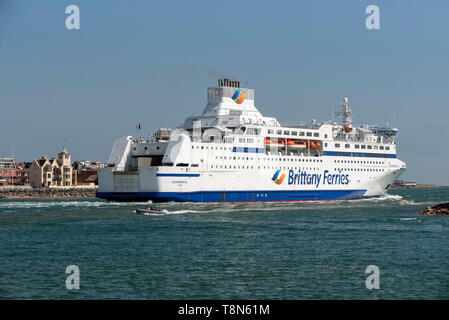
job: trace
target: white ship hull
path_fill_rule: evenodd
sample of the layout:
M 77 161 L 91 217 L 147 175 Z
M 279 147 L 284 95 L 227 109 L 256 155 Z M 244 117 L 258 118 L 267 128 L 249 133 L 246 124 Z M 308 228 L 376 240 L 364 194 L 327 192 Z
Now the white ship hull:
M 122 201 L 142 201 L 151 200 L 155 202 L 175 201 L 184 202 L 246 202 L 269 201 L 344 200 L 378 197 L 384 195 L 389 187 L 404 171 L 401 160 L 394 160 L 391 167 L 387 165 L 387 172 L 375 174 L 370 171 L 363 173 L 344 171 L 340 174 L 348 175 L 348 180 L 343 183 L 329 184 L 329 176 L 336 174 L 326 169 L 327 161 L 323 162 L 320 168 L 304 175 L 302 182 L 299 176 L 295 181 L 294 176 L 301 169 L 282 169 L 279 175 L 286 174 L 281 184 L 277 184 L 272 180 L 276 170 L 215 171 L 204 172 L 184 168 L 160 167 L 140 168 L 137 173 L 113 172 L 111 168 L 101 169 L 99 175 L 100 187 L 97 196 L 104 199 Z

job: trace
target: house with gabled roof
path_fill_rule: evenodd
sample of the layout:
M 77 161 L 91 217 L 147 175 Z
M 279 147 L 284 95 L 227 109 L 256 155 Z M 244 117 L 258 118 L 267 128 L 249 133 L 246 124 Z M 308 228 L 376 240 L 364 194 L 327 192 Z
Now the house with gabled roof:
M 54 157 L 50 159 L 44 156 L 40 159 L 34 159 L 28 170 L 30 185 L 34 187 L 45 187 L 62 186 L 67 187 L 72 186 L 72 169 L 70 155 L 65 148 L 58 154 L 58 160 Z

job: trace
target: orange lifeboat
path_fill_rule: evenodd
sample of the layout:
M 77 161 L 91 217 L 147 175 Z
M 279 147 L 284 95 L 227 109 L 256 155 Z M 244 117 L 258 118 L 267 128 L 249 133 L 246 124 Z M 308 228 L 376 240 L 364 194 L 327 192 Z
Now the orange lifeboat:
M 295 149 L 302 149 L 306 148 L 306 143 L 302 141 L 292 140 L 287 140 L 287 144 L 288 148 Z
M 266 145 L 282 147 L 284 146 L 284 140 L 278 139 L 276 140 L 278 141 L 273 141 L 270 139 L 272 138 L 266 137 L 264 142 L 265 144 Z
M 352 131 L 352 129 L 349 125 L 345 124 L 347 125 L 344 125 L 344 130 L 347 134 L 348 133 Z
M 321 145 L 322 144 L 318 141 L 310 141 L 310 148 L 313 149 L 318 149 Z

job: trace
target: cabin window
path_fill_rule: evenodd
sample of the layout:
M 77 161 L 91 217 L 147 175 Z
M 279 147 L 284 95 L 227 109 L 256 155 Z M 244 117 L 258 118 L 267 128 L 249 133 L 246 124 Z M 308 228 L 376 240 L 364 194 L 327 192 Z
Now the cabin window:
M 370 145 L 367 146 L 368 149 L 372 149 L 372 146 Z
M 374 150 L 378 150 L 378 146 L 374 145 L 376 146 L 373 146 Z
M 295 131 L 293 131 L 291 132 L 292 136 L 297 136 L 297 132 Z
M 384 146 L 380 146 L 380 150 L 384 150 Z
M 314 137 L 319 137 L 319 133 L 314 133 Z
M 312 132 L 307 132 L 306 136 L 307 135 L 309 137 L 313 136 L 312 135 Z
M 385 150 L 390 150 L 390 148 L 391 147 L 387 146 L 386 145 Z
M 366 149 L 366 146 L 365 145 L 361 145 L 361 149 Z
M 254 128 L 247 128 L 246 132 L 244 132 L 248 135 L 259 135 L 260 131 L 260 129 Z
M 274 132 L 274 130 L 270 129 L 268 129 L 268 134 L 273 134 Z
M 355 146 L 355 149 L 359 149 L 360 147 L 357 143 Z
M 286 135 L 290 135 L 290 131 L 284 131 L 283 134 Z
M 335 145 L 336 148 L 339 148 L 340 146 L 339 142 L 338 144 L 337 142 Z
M 277 130 L 277 134 L 281 135 L 282 134 L 282 130 Z
M 244 143 L 245 142 L 245 138 L 239 138 L 239 143 Z

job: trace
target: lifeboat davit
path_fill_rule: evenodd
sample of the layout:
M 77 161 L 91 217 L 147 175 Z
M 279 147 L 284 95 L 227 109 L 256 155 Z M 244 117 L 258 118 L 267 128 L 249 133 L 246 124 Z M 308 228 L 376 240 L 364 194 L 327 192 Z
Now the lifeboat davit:
M 310 141 L 310 148 L 313 149 L 318 149 L 321 145 L 322 144 L 318 141 Z
M 264 140 L 265 145 L 275 146 L 282 147 L 284 146 L 284 140 L 278 139 L 276 140 L 278 141 L 273 141 L 269 138 L 265 138 L 265 142 Z
M 287 140 L 287 144 L 288 148 L 293 149 L 302 149 L 306 148 L 306 143 L 302 141 L 291 140 Z

